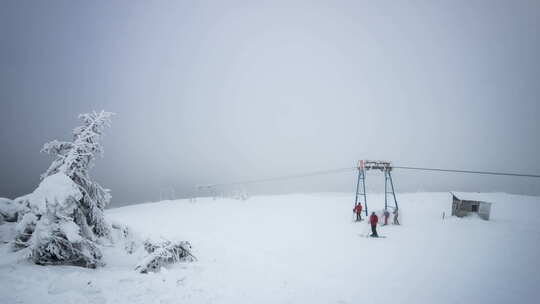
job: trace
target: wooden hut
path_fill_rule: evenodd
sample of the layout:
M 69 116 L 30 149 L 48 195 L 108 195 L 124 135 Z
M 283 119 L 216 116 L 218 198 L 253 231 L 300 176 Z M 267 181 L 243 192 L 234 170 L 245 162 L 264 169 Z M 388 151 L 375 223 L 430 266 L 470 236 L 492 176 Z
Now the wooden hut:
M 481 195 L 473 193 L 452 193 L 452 216 L 462 217 L 470 215 L 476 213 L 481 218 L 485 220 L 489 220 L 490 216 L 491 206 L 492 203 L 480 200 L 481 199 Z

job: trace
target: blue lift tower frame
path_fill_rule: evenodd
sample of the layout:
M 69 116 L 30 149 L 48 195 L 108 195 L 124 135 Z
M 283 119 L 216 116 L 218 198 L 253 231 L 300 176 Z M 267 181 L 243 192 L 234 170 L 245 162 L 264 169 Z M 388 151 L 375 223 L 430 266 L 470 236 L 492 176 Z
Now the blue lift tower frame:
M 355 207 L 359 204 L 363 204 L 366 216 L 368 216 L 368 209 L 366 189 L 365 183 L 366 177 L 366 172 L 369 170 L 379 170 L 383 172 L 385 177 L 385 211 L 389 208 L 394 208 L 394 210 L 398 210 L 398 204 L 395 192 L 395 190 L 391 174 L 392 167 L 390 162 L 383 161 L 379 161 L 361 160 L 357 168 L 358 170 L 358 175 L 356 191 L 355 203 Z M 389 195 L 391 195 L 393 199 L 393 206 L 389 206 Z

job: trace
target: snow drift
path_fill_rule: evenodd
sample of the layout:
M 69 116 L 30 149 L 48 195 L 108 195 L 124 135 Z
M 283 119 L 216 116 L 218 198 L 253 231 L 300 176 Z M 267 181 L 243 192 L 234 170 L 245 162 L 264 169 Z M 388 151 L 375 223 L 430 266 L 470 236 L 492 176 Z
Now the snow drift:
M 536 216 L 540 211 L 540 198 L 499 193 L 483 194 L 482 199 L 493 203 L 490 222 L 471 217 L 461 219 L 450 217 L 451 197 L 449 193 L 398 194 L 402 225 L 379 227 L 379 232 L 386 239 L 374 239 L 362 237 L 370 231 L 365 222 L 354 222 L 351 210 L 354 198 L 353 194 L 323 194 L 267 196 L 252 197 L 246 200 L 200 198 L 193 202 L 182 200 L 143 204 L 107 210 L 106 215 L 112 221 L 128 224 L 135 235 L 152 239 L 191 240 L 198 262 L 172 264 L 155 273 L 142 275 L 132 270 L 147 253 L 139 249 L 129 256 L 121 246 L 103 247 L 103 259 L 107 265 L 97 270 L 61 266 L 45 268 L 17 261 L 18 256 L 0 245 L 0 293 L 6 303 L 56 303 L 63 302 L 94 303 L 356 303 L 365 301 L 377 303 L 536 303 L 537 286 L 540 281 L 540 219 Z M 383 195 L 370 195 L 370 210 L 382 210 Z M 0 235 L 4 232 L 9 224 L 0 225 Z M 447 219 L 441 219 L 444 211 Z

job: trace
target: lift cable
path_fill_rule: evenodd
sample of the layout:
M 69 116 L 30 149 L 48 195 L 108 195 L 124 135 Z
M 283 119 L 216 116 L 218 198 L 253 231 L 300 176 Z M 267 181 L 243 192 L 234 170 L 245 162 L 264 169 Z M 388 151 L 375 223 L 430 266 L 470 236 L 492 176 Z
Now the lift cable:
M 352 171 L 358 169 L 355 167 L 345 167 L 347 168 L 342 168 L 327 170 L 315 171 L 301 174 L 289 175 L 277 177 L 262 179 L 251 180 L 243 181 L 228 183 L 217 184 L 203 185 L 197 187 L 201 189 L 208 188 L 212 188 L 224 186 L 230 186 L 252 184 L 269 182 L 287 180 L 301 178 L 313 176 L 331 174 L 340 173 Z
M 397 169 L 415 170 L 426 171 L 452 172 L 457 173 L 463 173 L 478 174 L 489 175 L 508 176 L 523 177 L 540 178 L 540 175 L 532 174 L 525 174 L 517 173 L 503 172 L 481 171 L 466 170 L 452 169 L 430 168 L 417 167 L 399 166 L 392 166 L 392 168 Z
M 314 176 L 331 174 L 349 172 L 356 170 L 358 170 L 358 167 L 344 167 L 346 168 L 341 168 L 326 170 L 314 171 L 300 174 L 288 175 L 270 178 L 249 180 L 226 183 L 203 185 L 196 186 L 200 189 L 206 189 L 227 186 L 233 186 L 262 183 L 280 181 L 295 179 Z M 505 172 L 481 171 L 453 169 L 431 168 L 421 167 L 399 166 L 392 166 L 392 169 L 401 169 L 410 170 L 429 171 L 448 172 L 459 173 L 476 174 L 489 175 L 508 176 L 521 177 L 540 178 L 540 175 L 536 174 L 528 174 Z

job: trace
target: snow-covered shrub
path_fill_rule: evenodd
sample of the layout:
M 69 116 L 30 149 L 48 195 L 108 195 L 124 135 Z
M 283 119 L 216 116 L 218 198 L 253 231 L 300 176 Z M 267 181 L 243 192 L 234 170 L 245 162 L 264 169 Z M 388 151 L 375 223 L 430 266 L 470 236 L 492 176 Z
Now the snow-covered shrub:
M 66 264 L 94 268 L 100 264 L 101 252 L 93 241 L 82 237 L 80 228 L 76 223 L 78 203 L 82 197 L 79 187 L 68 177 L 62 173 L 57 173 L 45 178 L 36 190 L 27 197 L 30 211 L 23 215 L 17 226 L 17 237 L 14 244 L 16 248 L 24 248 L 28 257 L 35 263 L 43 265 L 52 264 Z
M 122 245 L 124 250 L 129 254 L 133 254 L 142 242 L 131 230 L 128 226 L 122 224 L 116 223 L 112 223 L 112 228 L 110 238 L 114 244 L 118 245 Z
M 172 242 L 168 240 L 163 240 L 156 242 L 152 242 L 148 240 L 144 244 L 144 248 L 149 254 L 140 264 L 136 266 L 135 270 L 141 273 L 156 272 L 163 266 L 179 262 L 186 261 L 191 262 L 197 259 L 192 255 L 190 243 L 186 241 L 176 242 Z
M 43 152 L 54 155 L 55 159 L 48 169 L 42 176 L 42 180 L 38 188 L 31 194 L 14 200 L 18 207 L 17 222 L 17 234 L 14 244 L 14 249 L 24 249 L 27 253 L 29 258 L 37 264 L 66 264 L 94 268 L 100 265 L 101 253 L 96 243 L 101 237 L 109 236 L 111 228 L 104 218 L 104 209 L 111 199 L 109 192 L 91 179 L 88 172 L 93 165 L 96 155 L 103 153 L 103 148 L 99 142 L 105 127 L 110 125 L 110 119 L 113 113 L 103 112 L 79 115 L 84 124 L 74 129 L 73 134 L 74 138 L 72 142 L 60 142 L 55 140 L 44 145 Z
M 16 221 L 19 222 L 22 217 L 30 210 L 29 205 L 29 198 L 30 194 L 13 199 L 15 200 L 13 200 L 15 211 L 16 209 Z
M 139 255 L 145 253 L 147 254 L 135 268 L 138 273 L 157 272 L 161 267 L 178 262 L 189 262 L 197 260 L 191 253 L 191 247 L 190 243 L 186 241 L 178 242 L 173 242 L 162 239 L 156 242 L 148 240 L 142 241 L 142 239 L 127 226 L 119 223 L 112 223 L 110 238 L 116 247 L 121 247 L 126 253 Z
M 13 222 L 17 221 L 18 208 L 15 202 L 9 199 L 5 198 L 0 198 L 0 219 L 4 219 L 2 220 L 8 222 Z
M 26 248 L 30 245 L 28 243 L 35 229 L 36 224 L 39 220 L 38 216 L 33 213 L 25 213 L 18 222 L 16 228 L 17 233 L 14 241 L 13 246 L 15 250 Z

